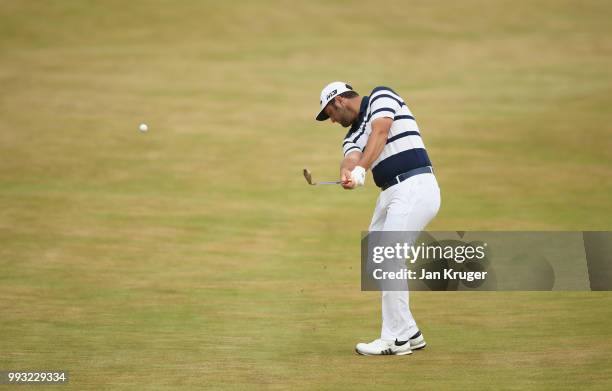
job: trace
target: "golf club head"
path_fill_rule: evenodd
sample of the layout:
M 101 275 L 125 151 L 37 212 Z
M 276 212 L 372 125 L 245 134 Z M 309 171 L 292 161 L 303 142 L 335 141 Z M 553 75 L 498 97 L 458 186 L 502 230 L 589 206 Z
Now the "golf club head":
M 303 174 L 306 180 L 309 185 L 314 185 L 316 184 L 312 182 L 312 176 L 310 171 L 306 168 L 303 169 Z

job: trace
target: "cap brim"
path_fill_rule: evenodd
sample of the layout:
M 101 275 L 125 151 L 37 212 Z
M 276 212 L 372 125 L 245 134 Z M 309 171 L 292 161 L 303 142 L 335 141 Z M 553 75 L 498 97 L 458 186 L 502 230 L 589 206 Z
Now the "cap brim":
M 323 110 L 321 110 L 319 114 L 316 116 L 316 120 L 319 121 L 324 121 L 330 118 L 329 117 L 324 111 L 324 108 Z
M 328 101 L 326 104 L 320 111 L 316 117 L 316 120 L 319 121 L 324 121 L 330 118 L 329 117 L 325 112 L 325 109 L 329 103 L 332 101 Z

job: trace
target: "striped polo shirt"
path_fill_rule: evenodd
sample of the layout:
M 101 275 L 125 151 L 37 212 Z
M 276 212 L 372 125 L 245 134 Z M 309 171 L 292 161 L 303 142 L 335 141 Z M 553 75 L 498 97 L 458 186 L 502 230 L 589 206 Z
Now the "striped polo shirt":
M 369 96 L 363 96 L 358 117 L 351 127 L 344 139 L 343 146 L 344 156 L 356 150 L 364 152 L 369 136 L 372 131 L 372 122 L 378 118 L 388 117 L 393 119 L 385 147 L 379 156 L 373 163 L 371 169 L 375 183 L 380 187 L 398 175 L 413 169 L 432 165 L 424 145 L 416 120 L 402 98 L 389 87 L 375 87 Z

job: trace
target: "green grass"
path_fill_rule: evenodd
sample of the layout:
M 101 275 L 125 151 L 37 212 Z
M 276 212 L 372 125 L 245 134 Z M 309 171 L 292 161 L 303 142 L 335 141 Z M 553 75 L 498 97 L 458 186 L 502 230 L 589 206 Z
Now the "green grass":
M 612 113 L 612 43 L 608 1 L 541 1 L 529 2 L 489 1 L 445 2 L 336 2 L 108 1 L 0 2 L 0 369 L 69 369 L 72 381 L 65 389 L 374 389 L 610 389 L 612 380 L 608 363 L 612 357 L 612 294 L 585 292 L 515 293 L 411 293 L 413 311 L 430 347 L 409 357 L 370 359 L 351 354 L 355 342 L 376 337 L 379 329 L 379 294 L 359 292 L 359 232 L 367 228 L 377 193 L 370 180 L 366 188 L 350 193 L 331 188 L 308 188 L 299 173 L 307 165 L 321 180 L 337 175 L 343 129 L 314 121 L 320 88 L 330 80 L 348 80 L 361 94 L 380 84 L 393 86 L 406 100 L 418 119 L 442 189 L 442 209 L 429 228 L 441 230 L 609 230 L 612 213 Z M 150 124 L 147 135 L 137 132 L 140 121 Z

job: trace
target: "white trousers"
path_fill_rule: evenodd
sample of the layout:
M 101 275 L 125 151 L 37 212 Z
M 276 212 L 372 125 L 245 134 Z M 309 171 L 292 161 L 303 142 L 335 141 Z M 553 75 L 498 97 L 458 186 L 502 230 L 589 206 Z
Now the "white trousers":
M 436 215 L 440 207 L 440 190 L 434 174 L 421 174 L 409 178 L 400 183 L 385 190 L 380 193 L 369 229 L 371 231 L 422 231 Z M 403 341 L 407 340 L 419 330 L 414 319 L 409 307 L 409 297 L 407 282 L 405 291 L 382 291 L 382 321 L 381 338 L 387 340 L 396 340 Z

